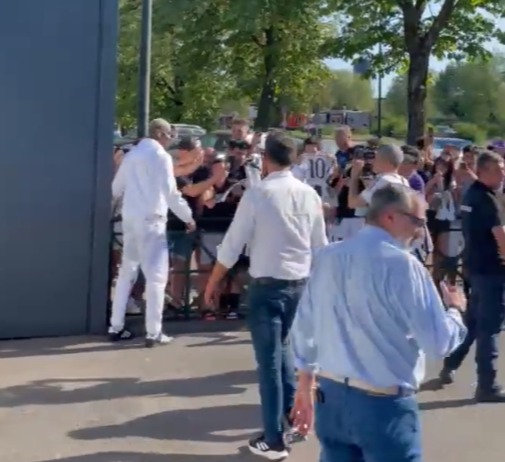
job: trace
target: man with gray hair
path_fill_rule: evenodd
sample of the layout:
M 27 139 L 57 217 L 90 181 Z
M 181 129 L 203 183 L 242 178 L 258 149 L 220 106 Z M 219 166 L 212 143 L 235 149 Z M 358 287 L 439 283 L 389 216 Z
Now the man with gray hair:
M 191 209 L 177 188 L 173 170 L 172 157 L 164 150 L 172 140 L 172 126 L 163 119 L 154 119 L 149 126 L 149 137 L 141 140 L 124 159 L 115 176 L 112 186 L 113 200 L 122 200 L 123 248 L 121 265 L 116 283 L 109 332 L 109 336 L 112 341 L 124 340 L 132 338 L 132 333 L 125 329 L 125 311 L 132 286 L 136 278 L 140 267 L 146 279 L 146 347 L 167 343 L 171 340 L 162 333 L 162 318 L 165 290 L 168 278 L 168 249 L 166 233 L 167 212 L 170 208 L 192 231 L 195 227 Z
M 367 225 L 352 238 L 324 247 L 317 255 L 295 317 L 291 336 L 298 375 L 297 392 L 292 416 L 299 431 L 309 432 L 313 421 L 315 396 L 316 415 L 315 430 L 321 445 L 321 462 L 358 460 L 408 462 L 422 462 L 419 413 L 415 395 L 425 374 L 425 355 L 434 358 L 444 358 L 463 341 L 466 331 L 460 312 L 465 310 L 466 301 L 462 292 L 454 287 L 442 286 L 444 305 L 428 271 L 408 250 L 409 244 L 425 223 L 425 201 L 416 192 L 400 185 L 386 185 L 374 194 L 367 212 Z
M 371 182 L 363 192 L 359 193 L 359 185 L 365 163 L 364 159 L 353 159 L 350 179 L 349 202 L 349 207 L 356 209 L 356 216 L 364 216 L 374 193 L 378 190 L 390 184 L 399 184 L 409 187 L 408 180 L 398 173 L 398 171 L 404 159 L 404 154 L 400 147 L 393 145 L 382 145 L 377 148 L 376 154 L 373 160 L 373 171 L 377 176 Z

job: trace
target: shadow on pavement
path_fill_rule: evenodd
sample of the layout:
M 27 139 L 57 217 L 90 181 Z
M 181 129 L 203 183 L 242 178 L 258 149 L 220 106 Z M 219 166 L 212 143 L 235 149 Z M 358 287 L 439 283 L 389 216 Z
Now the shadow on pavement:
M 0 389 L 0 407 L 12 407 L 28 405 L 45 405 L 81 403 L 131 397 L 162 396 L 195 397 L 239 394 L 245 391 L 248 385 L 256 383 L 257 379 L 255 370 L 243 370 L 203 377 L 151 381 L 145 382 L 136 377 L 124 378 L 104 378 L 68 379 L 51 379 L 34 381 L 24 385 L 19 385 Z M 76 389 L 70 389 L 75 385 Z M 86 387 L 87 382 L 91 385 Z
M 161 454 L 133 452 L 102 452 L 66 458 L 59 458 L 58 462 L 256 462 L 258 459 L 251 455 L 246 448 L 241 448 L 239 453 L 235 454 L 219 455 L 202 455 L 180 454 Z M 49 459 L 41 462 L 54 462 L 54 459 Z
M 450 400 L 438 401 L 432 401 L 419 403 L 419 407 L 421 411 L 427 411 L 443 409 L 457 408 L 464 407 L 477 404 L 476 403 L 475 399 L 471 398 L 467 398 L 463 399 Z
M 132 342 L 117 344 L 109 343 L 104 336 L 95 336 L 91 337 L 76 337 L 52 338 L 0 341 L 0 358 L 4 359 L 29 357 L 38 356 L 46 356 L 76 354 L 101 352 L 139 348 L 144 346 L 143 339 L 133 340 Z
M 444 388 L 443 384 L 439 378 L 433 378 L 421 384 L 419 391 L 421 392 L 428 391 L 436 391 L 440 390 Z
M 19 358 L 37 356 L 46 356 L 101 352 L 134 348 L 144 347 L 143 336 L 143 320 L 141 316 L 136 322 L 131 320 L 127 322 L 139 338 L 127 343 L 115 344 L 110 344 L 105 336 L 84 336 L 45 338 L 0 340 L 0 358 Z M 170 335 L 210 339 L 209 341 L 196 346 L 227 344 L 233 345 L 251 343 L 239 339 L 235 342 L 225 342 L 226 335 L 221 332 L 244 332 L 244 321 L 218 321 L 214 322 L 202 321 L 182 321 L 180 322 L 164 322 L 164 331 Z
M 247 345 L 251 344 L 251 340 L 241 338 L 229 333 L 210 333 L 208 334 L 192 335 L 191 338 L 197 338 L 199 337 L 205 339 L 206 341 L 188 345 L 189 348 L 209 346 L 226 346 Z
M 134 419 L 128 422 L 117 425 L 91 427 L 70 432 L 69 437 L 79 440 L 94 440 L 137 437 L 161 440 L 173 440 L 199 442 L 226 443 L 246 440 L 258 433 L 260 412 L 259 405 L 235 405 L 193 409 L 188 409 L 163 412 Z

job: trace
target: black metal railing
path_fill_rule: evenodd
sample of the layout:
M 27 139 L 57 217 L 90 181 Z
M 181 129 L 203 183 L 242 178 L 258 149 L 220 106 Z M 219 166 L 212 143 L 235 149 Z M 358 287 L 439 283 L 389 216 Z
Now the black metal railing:
M 205 234 L 220 234 L 224 236 L 224 233 L 208 232 L 205 228 L 205 220 L 201 220 L 197 231 L 188 236 L 185 231 L 174 231 L 170 230 L 167 234 L 170 256 L 170 279 L 177 275 L 183 275 L 179 284 L 183 280 L 183 288 L 181 296 L 171 293 L 170 282 L 167 288 L 167 307 L 165 311 L 165 319 L 187 320 L 200 318 L 205 308 L 201 299 L 202 283 L 203 275 L 208 274 L 216 258 L 216 249 L 207 247 L 204 242 Z M 452 281 L 463 281 L 464 277 L 461 265 L 461 259 L 464 247 L 455 255 L 446 255 L 435 246 L 434 251 L 423 264 L 434 274 L 438 274 L 435 280 L 446 278 Z M 189 241 L 187 258 L 181 263 L 181 259 L 174 255 L 173 242 L 183 237 Z M 114 219 L 111 240 L 111 248 L 116 252 L 120 251 L 122 244 L 122 232 L 116 228 L 121 219 Z M 119 261 L 111 265 L 111 292 L 113 287 Z M 455 224 L 447 233 L 461 233 L 461 228 Z M 242 304 L 239 313 L 245 316 L 246 306 Z M 210 262 L 206 266 L 202 264 L 202 255 Z M 216 219 L 211 219 L 215 223 Z

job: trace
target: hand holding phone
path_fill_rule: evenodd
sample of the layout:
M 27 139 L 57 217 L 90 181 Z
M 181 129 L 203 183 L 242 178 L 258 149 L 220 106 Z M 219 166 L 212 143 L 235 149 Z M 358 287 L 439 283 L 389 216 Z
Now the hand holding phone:
M 467 301 L 465 296 L 461 288 L 455 285 L 447 283 L 445 280 L 440 283 L 440 287 L 442 294 L 442 298 L 444 302 L 448 307 L 457 309 L 463 313 L 466 311 Z

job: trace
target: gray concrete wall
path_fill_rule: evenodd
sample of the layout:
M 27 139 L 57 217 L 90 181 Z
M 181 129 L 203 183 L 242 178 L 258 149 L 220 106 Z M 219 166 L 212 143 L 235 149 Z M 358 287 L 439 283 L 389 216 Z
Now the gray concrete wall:
M 0 338 L 81 334 L 101 331 L 105 325 L 107 290 L 112 138 L 114 117 L 117 17 L 117 0 L 1 0 L 0 5 Z

